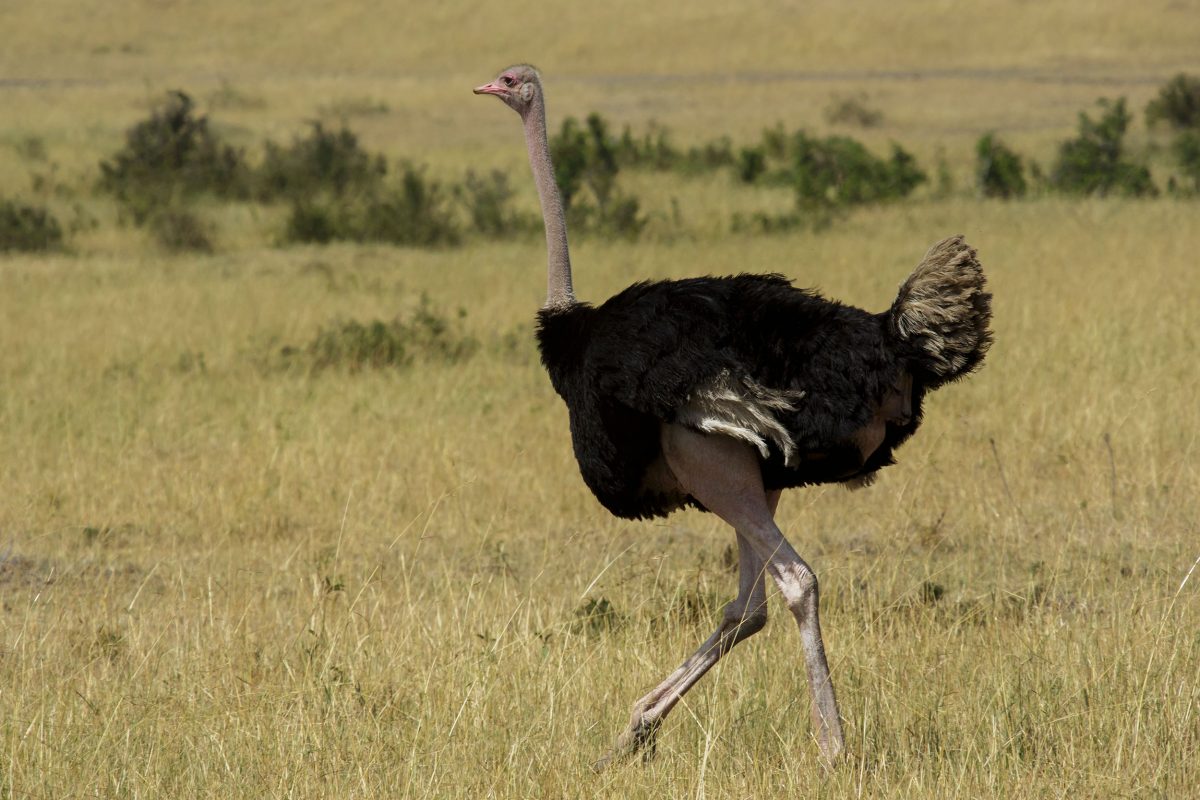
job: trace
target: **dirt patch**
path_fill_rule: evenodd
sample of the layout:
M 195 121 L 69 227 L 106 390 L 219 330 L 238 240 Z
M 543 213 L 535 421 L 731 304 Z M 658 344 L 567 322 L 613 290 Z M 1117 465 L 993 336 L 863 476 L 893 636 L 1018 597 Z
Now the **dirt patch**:
M 136 585 L 146 577 L 146 570 L 139 565 L 131 563 L 103 564 L 88 560 L 64 563 L 49 559 L 37 559 L 15 554 L 0 556 L 0 592 L 28 590 L 71 582 L 101 582 Z
M 30 588 L 47 584 L 54 580 L 51 576 L 53 571 L 50 565 L 43 561 L 38 561 L 18 555 L 8 555 L 0 559 L 0 590 Z

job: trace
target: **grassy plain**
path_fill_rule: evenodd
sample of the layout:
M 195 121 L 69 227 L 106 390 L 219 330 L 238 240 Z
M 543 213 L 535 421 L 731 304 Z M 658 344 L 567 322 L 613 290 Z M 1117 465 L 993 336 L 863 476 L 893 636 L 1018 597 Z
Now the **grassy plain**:
M 0 170 L 6 193 L 37 197 L 27 174 L 54 169 L 59 207 L 82 203 L 101 225 L 73 237 L 71 253 L 0 259 L 0 797 L 209 797 L 1189 797 L 1200 783 L 1200 575 L 1184 582 L 1200 551 L 1200 404 L 1196 403 L 1198 208 L 1193 200 L 981 202 L 968 189 L 972 142 L 987 128 L 1044 162 L 1095 96 L 1126 94 L 1135 110 L 1176 70 L 1196 71 L 1197 4 L 981 3 L 742 4 L 563 4 L 560 14 L 469 4 L 222 3 L 45 3 L 0 7 L 7 43 L 0 57 Z M 786 206 L 788 196 L 735 187 L 728 179 L 630 175 L 628 183 L 660 222 L 677 202 L 681 223 L 653 225 L 643 242 L 576 241 L 577 290 L 596 300 L 639 278 L 771 269 L 863 307 L 880 309 L 931 241 L 958 231 L 979 247 L 995 296 L 997 344 L 981 374 L 930 397 L 925 427 L 872 489 L 790 492 L 781 505 L 781 525 L 822 577 L 826 642 L 848 726 L 849 758 L 830 775 L 818 767 L 794 625 L 776 602 L 773 623 L 714 670 L 667 721 L 657 760 L 593 776 L 588 767 L 625 722 L 629 705 L 707 635 L 737 579 L 727 563 L 728 531 L 698 512 L 638 525 L 608 518 L 577 478 L 562 409 L 535 360 L 530 319 L 544 292 L 540 240 L 430 251 L 357 246 L 270 248 L 276 212 L 245 206 L 211 209 L 222 229 L 215 255 L 164 256 L 88 190 L 97 166 L 159 91 L 178 86 L 209 100 L 222 130 L 251 148 L 267 137 L 285 140 L 323 107 L 380 101 L 388 110 L 350 120 L 370 145 L 455 177 L 467 168 L 509 168 L 532 209 L 516 119 L 493 100 L 470 97 L 468 89 L 516 59 L 537 62 L 547 75 L 553 117 L 598 109 L 617 122 L 662 121 L 686 144 L 726 134 L 745 141 L 775 121 L 825 130 L 821 111 L 833 95 L 865 91 L 885 124 L 858 134 L 876 145 L 895 138 L 927 163 L 940 145 L 959 182 L 954 195 L 856 212 L 827 231 L 760 237 L 727 233 L 731 211 Z M 461 308 L 481 351 L 461 364 L 419 363 L 407 370 L 306 373 L 273 365 L 281 346 L 304 343 L 332 319 L 386 319 L 413 308 L 423 291 L 441 309 Z M 589 622 L 577 610 L 603 598 L 615 613 Z M 46 157 L 31 165 L 21 143 L 42 139 Z M 1138 124 L 1133 143 L 1145 152 L 1157 141 Z

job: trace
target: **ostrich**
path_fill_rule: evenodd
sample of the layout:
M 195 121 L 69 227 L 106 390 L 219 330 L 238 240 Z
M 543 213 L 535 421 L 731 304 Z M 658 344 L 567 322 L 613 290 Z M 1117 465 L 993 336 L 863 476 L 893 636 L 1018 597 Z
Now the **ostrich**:
M 607 511 L 625 519 L 653 518 L 690 505 L 714 514 L 734 528 L 739 558 L 739 594 L 724 609 L 719 626 L 680 667 L 634 705 L 629 724 L 597 767 L 642 750 L 648 758 L 663 720 L 684 695 L 730 649 L 763 628 L 767 620 L 765 575 L 770 574 L 798 625 L 811 698 L 814 729 L 822 759 L 831 764 L 844 748 L 842 724 L 821 636 L 817 577 L 780 531 L 773 519 L 782 489 L 814 484 L 867 485 L 921 422 L 923 394 L 974 371 L 990 346 L 990 299 L 975 251 L 959 235 L 937 242 L 906 281 L 890 309 L 876 315 L 797 288 L 780 275 L 742 275 L 636 283 L 598 306 L 574 298 L 563 205 L 548 150 L 544 96 L 538 71 L 524 64 L 510 67 L 473 92 L 496 96 L 521 115 L 530 162 L 543 213 L 548 252 L 548 296 L 538 315 L 537 337 L 543 364 L 568 409 L 573 448 L 584 481 Z

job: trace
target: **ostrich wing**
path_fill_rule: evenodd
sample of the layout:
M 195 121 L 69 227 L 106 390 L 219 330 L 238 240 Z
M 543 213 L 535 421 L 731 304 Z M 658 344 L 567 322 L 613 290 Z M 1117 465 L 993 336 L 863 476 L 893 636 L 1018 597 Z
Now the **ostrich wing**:
M 894 379 L 897 366 L 879 317 L 796 288 L 779 275 L 740 275 L 732 277 L 636 284 L 595 309 L 585 367 L 600 398 L 667 422 L 678 422 L 701 431 L 726 433 L 754 444 L 765 458 L 772 446 L 790 463 L 797 448 L 816 449 L 844 439 L 867 420 L 885 385 Z

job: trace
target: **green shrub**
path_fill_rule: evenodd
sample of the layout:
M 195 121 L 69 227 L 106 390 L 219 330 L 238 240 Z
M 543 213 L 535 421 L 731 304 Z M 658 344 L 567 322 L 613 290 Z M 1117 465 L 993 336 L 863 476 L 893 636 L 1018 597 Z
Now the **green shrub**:
M 61 248 L 63 243 L 62 227 L 54 216 L 44 208 L 24 204 L 11 200 L 0 200 L 0 252 L 15 251 L 31 252 L 56 250 Z
M 1098 102 L 1102 112 L 1098 120 L 1092 120 L 1085 111 L 1079 113 L 1079 136 L 1061 143 L 1058 158 L 1049 178 L 1051 186 L 1061 192 L 1084 195 L 1100 195 L 1117 194 L 1129 196 L 1142 196 L 1158 194 L 1148 169 L 1125 159 L 1123 140 L 1131 119 L 1123 97 L 1114 102 L 1102 99 Z
M 295 242 L 325 244 L 338 239 L 353 239 L 350 223 L 344 217 L 343 208 L 325 201 L 305 199 L 299 199 L 293 202 L 291 211 L 286 221 L 282 239 L 286 242 Z
M 564 121 L 560 134 L 551 141 L 551 149 L 556 166 L 556 178 L 564 195 L 564 201 L 568 209 L 580 189 L 586 185 L 601 203 L 611 195 L 619 170 L 614 143 L 607 131 L 607 124 L 599 114 L 593 113 L 586 118 L 585 127 L 581 127 L 572 117 Z
M 712 171 L 716 169 L 734 165 L 738 163 L 738 155 L 734 153 L 731 139 L 727 137 L 721 137 L 705 144 L 689 148 L 679 161 L 678 169 L 686 174 L 695 174 Z
M 256 194 L 262 199 L 286 198 L 296 200 L 321 192 L 343 195 L 353 192 L 372 192 L 380 187 L 387 171 L 386 159 L 380 155 L 373 155 L 361 147 L 355 134 L 344 126 L 335 131 L 327 129 L 319 122 L 313 122 L 307 136 L 295 139 L 290 146 L 284 147 L 271 142 L 266 142 L 264 159 L 256 175 Z
M 555 179 L 561 194 L 564 206 L 569 211 L 573 206 L 577 193 L 582 189 L 586 174 L 598 168 L 593 166 L 593 146 L 587 133 L 574 117 L 567 117 L 563 122 L 558 134 L 551 137 L 549 144 L 555 175 Z M 615 175 L 616 167 L 614 159 L 612 169 Z
M 997 140 L 994 133 L 987 133 L 978 140 L 976 147 L 976 172 L 978 189 L 984 197 L 1009 199 L 1023 196 L 1027 190 L 1023 164 L 1019 155 Z
M 672 143 L 667 129 L 652 123 L 648 132 L 640 139 L 635 139 L 630 128 L 626 126 L 620 140 L 615 146 L 619 163 L 627 166 L 658 170 L 667 170 L 676 168 L 682 157 L 679 151 Z
M 446 203 L 445 193 L 437 182 L 427 180 L 420 169 L 404 163 L 401 168 L 398 185 L 384 188 L 365 197 L 315 197 L 295 199 L 282 237 L 287 241 L 325 243 L 335 240 L 378 242 L 412 246 L 456 245 L 461 239 L 460 231 Z
M 1150 101 L 1145 108 L 1145 118 L 1148 126 L 1164 123 L 1177 130 L 1200 129 L 1200 78 L 1181 73 L 1177 75 L 1161 88 L 1157 97 Z
M 1177 136 L 1172 146 L 1173 152 L 1177 160 L 1183 177 L 1190 184 L 1185 191 L 1191 194 L 1200 194 L 1200 130 L 1184 131 Z
M 738 179 L 745 183 L 753 183 L 766 171 L 766 159 L 764 147 L 744 147 L 739 152 L 737 166 Z
M 555 178 L 563 198 L 569 225 L 578 230 L 600 232 L 635 238 L 645 226 L 645 220 L 639 216 L 640 204 L 636 198 L 626 195 L 616 187 L 616 178 L 619 172 L 617 143 L 608 135 L 607 124 L 599 114 L 589 114 L 584 127 L 570 116 L 564 121 L 559 133 L 551 138 L 550 148 L 555 170 Z M 584 188 L 588 188 L 592 201 L 588 202 L 581 193 Z
M 801 130 L 794 134 L 790 145 L 792 162 L 788 179 L 794 190 L 799 208 L 838 207 L 891 200 L 905 197 L 918 185 L 926 180 L 926 175 L 917 167 L 914 157 L 893 143 L 891 155 L 887 160 L 874 156 L 859 141 L 843 136 L 832 136 L 817 140 Z
M 337 368 L 355 372 L 365 369 L 405 368 L 417 360 L 455 363 L 471 357 L 478 348 L 478 342 L 461 329 L 467 312 L 460 308 L 456 318 L 450 318 L 430 307 L 427 297 L 422 296 L 418 306 L 409 319 L 396 318 L 387 322 L 377 320 L 372 322 L 340 321 L 320 330 L 311 342 L 303 348 L 285 347 L 282 354 L 287 364 L 302 362 L 312 371 Z
M 736 162 L 737 174 L 743 182 L 757 182 L 793 187 L 801 208 L 838 207 L 904 198 L 928 178 L 910 153 L 894 143 L 889 157 L 880 159 L 854 138 L 839 135 L 817 138 L 800 129 L 790 135 L 779 125 L 764 130 L 759 145 L 740 149 Z
M 731 219 L 731 231 L 735 233 L 761 233 L 765 234 L 786 232 L 805 226 L 816 228 L 824 227 L 829 221 L 828 215 L 814 215 L 810 213 L 803 217 L 794 212 L 775 215 L 762 212 L 755 212 L 748 215 L 736 212 Z
M 877 127 L 883 120 L 883 113 L 868 106 L 865 92 L 849 97 L 835 96 L 824 112 L 826 120 L 832 125 L 852 125 L 865 128 Z
M 377 320 L 364 324 L 353 321 L 336 323 L 332 328 L 323 328 L 304 350 L 314 370 L 341 367 L 356 371 L 366 368 L 401 367 L 411 363 L 412 357 L 407 347 L 408 329 L 397 320 L 387 323 Z
M 896 144 L 892 143 L 892 153 L 886 164 L 886 168 L 882 173 L 883 177 L 879 199 L 897 199 L 906 197 L 918 186 L 927 181 L 927 176 L 918 166 L 915 157 Z
M 207 117 L 195 113 L 193 101 L 185 92 L 174 91 L 169 93 L 165 101 L 153 109 L 149 118 L 136 124 L 126 132 L 126 145 L 110 159 L 101 162 L 100 188 L 116 197 L 133 214 L 135 222 L 141 223 L 153 212 L 165 205 L 194 194 L 205 192 L 224 198 L 242 197 L 246 194 L 248 171 L 241 152 L 221 142 L 209 129 Z
M 484 235 L 490 238 L 506 238 L 528 234 L 537 230 L 541 224 L 537 217 L 522 213 L 513 207 L 514 192 L 509 183 L 507 174 L 495 170 L 482 177 L 469 170 L 463 183 L 455 187 L 454 194 L 466 211 L 472 232 Z
M 906 197 L 927 178 L 910 153 L 894 143 L 890 156 L 883 158 L 873 155 L 861 142 L 846 136 L 815 137 L 802 130 L 789 134 L 779 125 L 764 130 L 759 145 L 740 149 L 736 175 L 744 182 L 788 186 L 794 191 L 795 211 L 781 215 L 757 214 L 736 216 L 733 220 L 734 231 L 754 230 L 766 233 L 793 229 L 799 226 L 822 228 L 828 226 L 841 210 L 855 205 L 892 201 Z
M 461 239 L 458 227 L 446 204 L 446 196 L 439 183 L 426 179 L 422 170 L 409 164 L 402 164 L 399 186 L 383 192 L 366 204 L 362 214 L 362 240 L 377 241 L 406 245 L 426 246 L 456 244 Z
M 761 136 L 762 146 L 765 157 L 770 160 L 782 160 L 787 158 L 790 151 L 791 138 L 781 124 L 777 124 L 773 127 L 764 129 Z
M 570 627 L 571 632 L 577 634 L 584 634 L 593 637 L 618 629 L 627 622 L 626 616 L 617 611 L 614 605 L 605 597 L 591 598 L 577 607 L 572 614 L 574 618 Z
M 467 316 L 466 309 L 460 307 L 453 318 L 432 308 L 424 293 L 408 324 L 413 352 L 422 359 L 456 363 L 471 357 L 478 350 L 479 344 L 475 338 L 464 332 L 463 324 Z
M 595 207 L 580 204 L 576 207 L 573 219 L 582 230 L 596 232 L 604 235 L 636 239 L 646 225 L 646 219 L 640 215 L 640 200 L 615 189 L 605 200 L 603 204 Z
M 738 160 L 730 137 L 722 137 L 682 151 L 673 144 L 668 130 L 656 124 L 652 124 L 649 131 L 640 139 L 635 138 L 627 126 L 619 140 L 610 143 L 619 165 L 661 171 L 673 170 L 686 174 L 700 174 L 736 164 Z
M 147 217 L 147 226 L 160 246 L 172 252 L 195 252 L 208 253 L 213 251 L 212 226 L 205 222 L 194 213 L 185 209 L 168 207 Z

